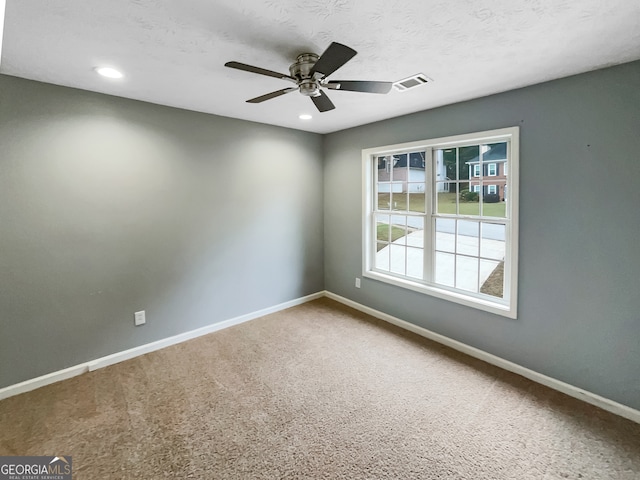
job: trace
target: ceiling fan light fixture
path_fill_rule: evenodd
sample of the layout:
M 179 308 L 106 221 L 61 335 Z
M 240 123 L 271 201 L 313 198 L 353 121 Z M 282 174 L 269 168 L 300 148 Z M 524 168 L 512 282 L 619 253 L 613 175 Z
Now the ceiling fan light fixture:
M 95 67 L 95 72 L 104 77 L 115 79 L 118 79 L 123 77 L 124 76 L 121 72 L 116 69 L 112 67 Z

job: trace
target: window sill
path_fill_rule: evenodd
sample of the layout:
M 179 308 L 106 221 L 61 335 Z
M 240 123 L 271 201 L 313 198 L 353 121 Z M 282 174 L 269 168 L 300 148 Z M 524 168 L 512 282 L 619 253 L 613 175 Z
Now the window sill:
M 449 290 L 444 287 L 435 286 L 420 282 L 419 280 L 413 281 L 385 273 L 371 270 L 363 272 L 363 277 L 389 284 L 428 295 L 443 299 L 480 310 L 514 319 L 517 318 L 517 313 L 514 308 L 505 303 L 496 302 L 486 299 L 464 294 L 458 291 Z

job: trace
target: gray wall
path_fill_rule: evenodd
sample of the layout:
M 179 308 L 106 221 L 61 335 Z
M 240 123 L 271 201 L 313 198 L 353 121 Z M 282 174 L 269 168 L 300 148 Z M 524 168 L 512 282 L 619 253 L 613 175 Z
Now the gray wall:
M 72 365 L 291 300 L 323 289 L 322 136 L 159 106 L 2 76 L 0 78 L 0 388 Z M 147 311 L 147 326 L 133 327 L 133 312 L 143 309 Z
M 323 136 L 158 106 L 7 77 L 0 75 L 0 387 L 106 355 L 326 289 L 640 410 L 640 298 L 638 294 L 640 206 L 640 62 L 625 65 Z M 520 247 L 519 314 L 515 321 L 363 278 L 362 289 L 354 289 L 354 278 L 361 275 L 361 148 L 504 127 L 521 125 Z M 143 327 L 133 328 L 133 311 L 146 309 L 149 323 Z
M 640 62 L 628 64 L 331 134 L 325 137 L 325 289 L 494 354 L 534 370 L 640 410 Z M 361 275 L 361 149 L 390 144 L 506 127 L 520 126 L 521 149 L 519 295 L 518 319 L 512 320 L 363 278 L 361 290 L 354 287 L 354 278 Z M 419 94 L 429 95 L 428 85 Z

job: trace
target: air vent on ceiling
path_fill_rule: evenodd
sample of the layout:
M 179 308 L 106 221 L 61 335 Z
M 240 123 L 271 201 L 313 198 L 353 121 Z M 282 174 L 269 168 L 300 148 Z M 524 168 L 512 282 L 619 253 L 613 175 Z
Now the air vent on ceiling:
M 398 91 L 402 92 L 411 89 L 424 85 L 432 81 L 429 77 L 421 73 L 420 73 L 398 81 L 393 83 L 393 88 Z

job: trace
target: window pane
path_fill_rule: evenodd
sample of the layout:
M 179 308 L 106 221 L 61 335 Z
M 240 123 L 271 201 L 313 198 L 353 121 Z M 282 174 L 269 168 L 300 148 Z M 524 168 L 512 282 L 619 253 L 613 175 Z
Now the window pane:
M 408 183 L 409 201 L 409 211 L 425 213 L 425 183 Z
M 487 185 L 486 191 L 486 195 L 483 196 L 483 206 L 482 208 L 484 216 L 490 216 L 504 218 L 506 217 L 506 209 L 505 194 L 506 180 L 497 177 L 491 180 L 491 185 Z
M 421 279 L 423 278 L 424 258 L 424 250 L 420 248 L 413 248 L 409 247 L 407 250 L 407 275 L 416 278 Z
M 375 268 L 381 270 L 385 271 L 389 271 L 389 258 L 390 260 L 389 253 L 390 249 L 389 244 L 385 244 L 377 243 L 378 250 L 375 256 Z
M 504 284 L 504 262 L 498 262 L 486 260 L 480 260 L 480 272 L 481 284 L 480 292 L 489 295 L 500 298 L 503 298 Z
M 455 253 L 455 224 L 456 220 L 450 219 L 436 218 L 435 247 L 436 250 L 441 251 Z
M 455 260 L 455 255 L 441 252 L 436 252 L 435 257 L 435 283 L 442 285 L 454 287 L 454 282 Z
M 425 152 L 414 152 L 409 154 L 409 162 L 407 176 L 407 181 L 410 183 L 424 183 L 426 179 Z
M 476 181 L 460 183 L 459 186 L 460 191 L 458 195 L 459 203 L 459 215 L 471 215 L 478 216 L 480 213 L 480 194 L 476 191 L 480 188 L 478 184 L 480 183 L 477 179 Z
M 507 156 L 507 146 L 506 142 L 501 142 L 497 143 L 489 144 L 484 144 L 480 146 L 482 153 L 482 160 L 485 164 L 492 163 L 496 163 L 496 160 L 506 160 Z
M 481 223 L 481 235 L 480 256 L 485 258 L 497 260 L 503 260 L 505 256 L 505 237 L 506 227 L 505 225 L 489 223 Z
M 507 146 L 506 142 L 498 142 L 500 143 L 485 144 L 480 147 L 482 153 L 483 169 L 483 174 L 487 176 L 487 185 L 482 191 L 483 196 L 482 200 L 483 206 L 482 211 L 482 215 L 486 216 L 505 217 L 505 205 L 503 202 L 504 194 L 503 187 L 506 182 L 504 182 L 504 175 L 499 173 L 501 169 L 504 173 L 504 168 L 507 152 Z M 489 181 L 488 176 L 496 176 Z
M 456 240 L 456 253 L 466 255 L 479 256 L 479 224 L 480 223 L 460 220 L 458 224 Z
M 407 194 L 404 190 L 402 184 L 393 183 L 392 186 L 393 191 L 392 195 L 391 204 L 392 210 L 397 211 L 407 211 Z
M 406 244 L 410 246 L 424 248 L 424 219 L 420 217 L 409 216 L 407 219 L 407 231 Z
M 406 247 L 400 245 L 392 244 L 390 246 L 390 272 L 404 275 L 406 272 Z
M 391 179 L 391 170 L 388 163 L 388 157 L 377 157 L 376 182 L 389 182 Z
M 448 193 L 455 192 L 456 189 L 455 184 L 457 182 L 450 182 L 447 181 L 443 182 L 437 182 L 436 187 L 438 193 Z
M 393 164 L 392 172 L 392 182 L 406 182 L 408 179 L 407 170 L 407 154 L 397 154 L 392 156 L 392 166 Z
M 450 180 L 455 181 L 457 178 L 457 148 L 451 148 L 447 149 L 438 149 L 434 150 L 436 176 L 435 181 L 441 181 Z
M 378 174 L 378 181 L 391 181 L 392 169 L 392 157 L 390 156 L 378 157 L 378 166 L 377 170 Z
M 400 244 L 404 245 L 406 242 L 407 229 L 406 224 L 406 216 L 402 215 L 392 215 L 391 218 L 390 241 L 396 244 Z
M 391 195 L 390 194 L 390 183 L 382 183 L 378 185 L 377 207 L 376 205 L 377 210 L 389 210 L 390 208 Z
M 409 154 L 409 169 L 418 169 L 425 170 L 426 166 L 426 155 L 424 151 L 417 152 L 413 152 Z
M 461 180 L 472 178 L 474 161 L 477 164 L 479 161 L 479 152 L 480 150 L 478 145 L 474 145 L 472 146 L 462 147 L 458 148 L 459 152 L 458 179 Z
M 498 194 L 488 193 L 483 196 L 482 208 L 482 212 L 483 216 L 489 216 L 494 217 L 505 218 L 506 206 L 505 202 L 501 201 Z
M 442 182 L 436 183 L 437 195 L 437 199 L 436 212 L 440 214 L 456 214 L 456 202 L 455 183 L 451 184 L 446 184 Z M 453 185 L 453 192 L 449 191 Z
M 478 266 L 479 260 L 476 258 L 456 255 L 456 283 L 454 287 L 474 292 L 478 292 Z
M 390 220 L 389 215 L 376 215 L 376 240 L 379 242 L 389 242 L 390 234 L 389 235 L 390 230 L 389 226 Z

